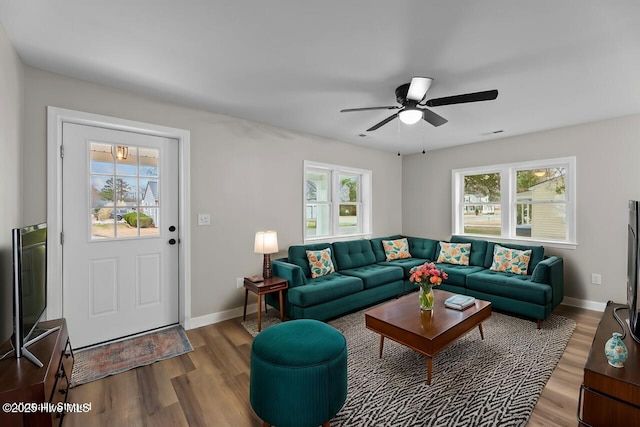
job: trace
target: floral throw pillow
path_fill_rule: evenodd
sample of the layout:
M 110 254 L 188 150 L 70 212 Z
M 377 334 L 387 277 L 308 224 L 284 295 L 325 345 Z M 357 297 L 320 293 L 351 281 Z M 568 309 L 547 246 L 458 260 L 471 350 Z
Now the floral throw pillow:
M 315 278 L 327 275 L 335 272 L 334 266 L 332 262 L 331 255 L 331 248 L 326 248 L 326 249 L 314 251 L 306 250 L 306 254 L 308 259 L 311 272 L 311 277 Z
M 527 274 L 528 267 L 532 251 L 530 250 L 518 250 L 504 247 L 496 244 L 493 253 L 493 261 L 490 270 L 495 271 L 525 275 Z
M 411 255 L 409 251 L 408 241 L 405 237 L 401 239 L 393 240 L 383 240 L 382 243 L 385 251 L 386 261 L 389 261 L 399 259 L 411 258 Z
M 456 243 L 440 242 L 440 250 L 436 263 L 446 263 L 458 265 L 469 265 L 469 258 L 471 250 L 471 243 Z

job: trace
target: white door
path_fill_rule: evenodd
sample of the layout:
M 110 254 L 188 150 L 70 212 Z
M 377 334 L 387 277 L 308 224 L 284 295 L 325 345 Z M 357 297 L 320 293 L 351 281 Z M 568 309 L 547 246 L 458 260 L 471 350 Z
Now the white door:
M 84 125 L 63 123 L 62 197 L 63 267 L 63 315 L 66 319 L 71 341 L 78 348 L 164 326 L 178 322 L 179 251 L 178 212 L 178 142 L 174 139 Z

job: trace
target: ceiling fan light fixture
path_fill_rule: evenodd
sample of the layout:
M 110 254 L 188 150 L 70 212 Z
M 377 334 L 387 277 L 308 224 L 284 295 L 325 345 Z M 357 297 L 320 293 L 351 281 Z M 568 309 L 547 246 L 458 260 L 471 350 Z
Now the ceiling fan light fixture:
M 405 124 L 409 125 L 414 124 L 421 120 L 423 116 L 422 110 L 415 108 L 406 108 L 398 113 L 399 119 Z

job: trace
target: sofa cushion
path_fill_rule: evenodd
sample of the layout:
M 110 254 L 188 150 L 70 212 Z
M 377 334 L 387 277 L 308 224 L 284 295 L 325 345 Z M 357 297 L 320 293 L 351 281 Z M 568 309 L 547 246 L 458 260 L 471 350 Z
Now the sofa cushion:
M 436 249 L 438 246 L 438 240 L 430 239 L 426 238 L 408 237 L 409 247 L 410 252 L 414 258 L 420 258 L 431 261 L 434 261 L 436 257 Z
M 306 250 L 308 260 L 312 278 L 316 278 L 330 274 L 334 273 L 335 271 L 331 256 L 331 248 L 327 248 L 319 250 L 315 251 L 311 250 Z
M 409 250 L 408 241 L 405 237 L 400 239 L 392 240 L 383 240 L 382 242 L 385 252 L 385 260 L 388 261 L 399 259 L 411 258 L 411 254 Z
M 523 275 L 527 275 L 527 271 L 531 255 L 531 250 L 520 250 L 509 248 L 507 248 L 495 243 L 493 253 L 493 262 L 489 270 Z
M 485 268 L 489 268 L 489 266 L 485 266 L 485 257 L 487 253 L 488 243 L 486 240 L 481 240 L 469 238 L 463 236 L 453 235 L 451 238 L 451 243 L 471 243 L 471 253 L 469 259 L 469 265 L 474 266 L 484 266 Z
M 483 267 L 477 266 L 466 266 L 456 265 L 445 263 L 436 263 L 436 267 L 442 270 L 447 273 L 448 277 L 446 283 L 455 285 L 460 286 L 465 286 L 467 282 L 467 276 L 474 273 L 485 270 Z
M 358 240 L 339 242 L 333 243 L 335 260 L 337 260 L 338 270 L 350 269 L 372 264 L 375 264 L 376 259 L 372 249 L 370 241 L 362 239 L 364 240 Z
M 342 274 L 357 277 L 363 280 L 365 290 L 390 283 L 394 281 L 400 281 L 404 279 L 404 271 L 402 268 L 395 266 L 385 266 L 377 264 L 373 264 L 353 269 L 340 270 Z
M 348 276 L 338 273 L 332 274 L 309 280 L 307 285 L 290 288 L 287 293 L 287 297 L 290 303 L 302 307 L 307 307 L 334 300 L 364 290 L 363 281 L 356 277 Z
M 532 282 L 531 276 L 518 275 L 485 270 L 467 276 L 467 288 L 471 290 L 475 290 L 489 294 L 524 301 L 543 306 L 551 303 L 552 295 L 552 289 L 550 285 L 546 284 Z
M 319 250 L 333 247 L 330 243 L 316 243 L 318 244 L 296 245 L 290 246 L 288 252 L 288 262 L 296 265 L 300 267 L 307 278 L 311 277 L 311 273 L 308 259 L 306 253 L 307 250 Z M 335 269 L 336 265 L 334 251 L 331 252 L 332 260 Z
M 410 273 L 409 274 L 410 269 L 416 266 L 424 264 L 428 260 L 419 258 L 405 258 L 407 259 L 402 259 L 390 261 L 385 261 L 377 263 L 378 265 L 385 266 L 392 266 L 401 267 L 404 272 L 404 277 L 407 281 L 409 279 Z
M 386 260 L 386 256 L 382 242 L 384 240 L 396 240 L 404 237 L 400 235 L 394 235 L 392 236 L 384 237 L 380 238 L 376 238 L 370 239 L 370 243 L 376 259 L 376 262 L 382 262 Z
M 439 246 L 440 248 L 437 260 L 436 262 L 468 266 L 469 264 L 469 259 L 471 248 L 471 243 L 459 243 L 439 242 Z
M 529 275 L 531 275 L 538 263 L 544 259 L 544 246 L 526 245 L 520 245 L 508 243 L 500 243 L 498 244 L 504 247 L 520 250 L 531 250 L 531 258 L 529 262 L 527 273 Z M 484 264 L 485 268 L 489 269 L 493 262 L 493 256 L 494 246 L 498 243 L 494 242 L 488 242 L 488 244 Z

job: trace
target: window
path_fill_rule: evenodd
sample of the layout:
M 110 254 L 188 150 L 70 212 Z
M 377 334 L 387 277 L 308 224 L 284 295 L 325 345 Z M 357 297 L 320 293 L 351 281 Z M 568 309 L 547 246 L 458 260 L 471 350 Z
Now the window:
M 306 240 L 323 239 L 368 234 L 371 229 L 370 197 L 371 191 L 371 171 L 305 161 L 304 165 L 305 221 L 304 235 Z
M 99 142 L 89 142 L 90 182 L 89 215 L 91 219 L 91 240 L 96 241 L 104 241 L 105 239 L 130 238 L 159 235 L 159 202 L 158 195 L 159 175 L 159 150 L 155 148 L 128 146 Z
M 508 239 L 529 240 L 575 244 L 575 157 L 564 158 L 455 170 L 453 172 L 453 234 L 496 236 Z

